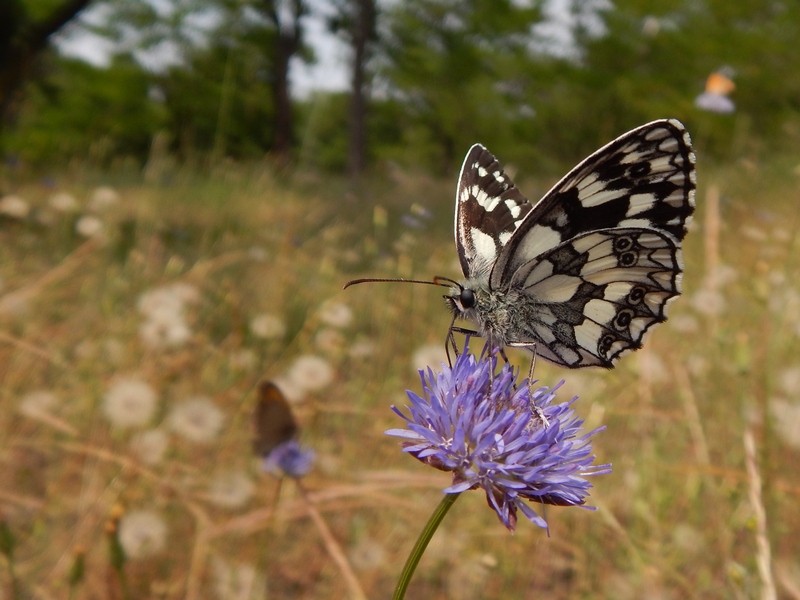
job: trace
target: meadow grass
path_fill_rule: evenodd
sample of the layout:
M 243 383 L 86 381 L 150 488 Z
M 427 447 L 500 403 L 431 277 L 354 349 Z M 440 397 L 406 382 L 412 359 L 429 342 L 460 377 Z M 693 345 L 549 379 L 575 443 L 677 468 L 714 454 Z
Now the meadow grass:
M 356 195 L 337 179 L 296 175 L 288 184 L 264 165 L 226 165 L 204 170 L 175 170 L 154 184 L 128 171 L 105 173 L 70 167 L 45 181 L 30 175 L 7 175 L 5 189 L 33 207 L 25 217 L 3 216 L 0 225 L 0 482 L 2 517 L 16 543 L 0 574 L 5 596 L 63 598 L 357 598 L 348 571 L 367 598 L 388 598 L 411 545 L 450 481 L 402 453 L 384 431 L 402 425 L 388 406 L 405 404 L 404 389 L 420 390 L 414 355 L 442 361 L 448 316 L 439 290 L 425 286 L 373 284 L 341 291 L 343 282 L 360 276 L 405 277 L 459 276 L 451 225 L 454 182 L 398 173 L 392 180 L 367 182 Z M 538 362 L 535 375 L 544 386 L 567 380 L 559 399 L 581 396 L 575 407 L 590 428 L 607 426 L 593 441 L 599 462 L 613 462 L 613 473 L 595 479 L 590 501 L 599 511 L 548 507 L 550 534 L 522 520 L 512 537 L 478 494 L 465 493 L 434 538 L 410 587 L 408 598 L 757 598 L 773 581 L 782 597 L 800 597 L 800 474 L 795 464 L 800 450 L 800 299 L 798 253 L 800 190 L 791 159 L 700 167 L 697 216 L 686 241 L 684 296 L 671 305 L 670 320 L 614 370 L 569 372 Z M 251 448 L 250 417 L 259 380 L 277 379 L 294 405 L 304 443 L 317 451 L 316 469 L 299 485 L 263 474 Z M 59 211 L 48 204 L 54 192 L 70 192 L 78 204 Z M 75 232 L 87 214 L 98 218 L 101 231 L 90 238 Z M 412 227 L 402 225 L 414 202 L 431 210 Z M 108 540 L 121 540 L 129 554 L 115 566 Z M 553 182 L 530 180 L 519 186 L 534 198 Z M 100 206 L 95 187 L 112 185 L 118 197 Z M 76 555 L 84 557 L 84 575 L 69 582 Z M 526 370 L 528 357 L 517 352 L 511 360 Z M 749 453 L 744 450 L 746 432 L 755 440 Z

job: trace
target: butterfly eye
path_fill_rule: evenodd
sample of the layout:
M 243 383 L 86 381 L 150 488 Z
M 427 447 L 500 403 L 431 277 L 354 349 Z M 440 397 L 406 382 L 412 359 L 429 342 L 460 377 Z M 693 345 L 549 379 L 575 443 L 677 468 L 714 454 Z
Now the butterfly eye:
M 475 297 L 474 292 L 470 289 L 465 288 L 460 291 L 459 299 L 462 309 L 466 310 L 475 307 Z

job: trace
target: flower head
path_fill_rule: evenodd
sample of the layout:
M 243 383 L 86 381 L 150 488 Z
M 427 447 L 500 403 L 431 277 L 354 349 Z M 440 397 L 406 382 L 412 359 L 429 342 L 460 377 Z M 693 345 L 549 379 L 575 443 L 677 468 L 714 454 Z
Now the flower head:
M 265 458 L 263 464 L 263 470 L 278 476 L 285 475 L 294 478 L 300 478 L 306 475 L 311 469 L 316 456 L 315 452 L 308 448 L 304 448 L 295 438 L 276 446 Z
M 535 525 L 546 528 L 548 524 L 525 502 L 559 505 L 583 505 L 591 485 L 584 477 L 610 472 L 610 465 L 593 465 L 594 458 L 589 439 L 597 430 L 580 435 L 583 421 L 574 415 L 570 402 L 553 404 L 558 386 L 530 389 L 527 379 L 517 384 L 516 373 L 508 363 L 496 373 L 497 357 L 485 351 L 478 359 L 466 349 L 451 368 L 443 367 L 442 372 L 420 371 L 424 395 L 408 391 L 410 418 L 393 406 L 394 411 L 406 421 L 407 429 L 390 429 L 386 434 L 405 439 L 404 450 L 423 462 L 441 470 L 453 472 L 453 483 L 444 493 L 459 493 L 471 489 L 484 488 L 490 506 L 509 530 L 515 530 L 518 509 Z
M 158 399 L 156 392 L 147 382 L 135 377 L 118 378 L 109 389 L 104 397 L 103 408 L 105 415 L 114 426 L 122 428 L 143 426 L 147 424 L 153 417 L 157 409 Z

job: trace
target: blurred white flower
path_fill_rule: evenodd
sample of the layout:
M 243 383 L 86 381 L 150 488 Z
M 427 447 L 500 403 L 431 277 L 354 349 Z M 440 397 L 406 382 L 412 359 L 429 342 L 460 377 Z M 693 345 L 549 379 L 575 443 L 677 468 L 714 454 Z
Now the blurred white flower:
M 800 395 L 800 366 L 794 366 L 782 370 L 779 376 L 779 381 L 780 387 L 784 393 L 791 397 L 796 397 Z
M 19 412 L 27 417 L 36 418 L 40 418 L 51 413 L 60 403 L 59 399 L 54 392 L 47 390 L 36 390 L 28 393 L 21 398 L 19 406 Z
M 708 288 L 704 288 L 697 291 L 691 299 L 692 306 L 698 312 L 707 316 L 718 316 L 724 312 L 726 308 L 726 302 L 724 296 L 717 290 Z
M 139 330 L 139 335 L 142 340 L 148 347 L 155 348 L 177 347 L 182 345 L 191 339 L 191 330 L 182 318 L 177 318 L 172 322 L 168 322 L 153 320 L 147 320 L 140 325 Z
M 141 461 L 143 463 L 150 466 L 156 465 L 162 461 L 169 444 L 169 437 L 162 429 L 152 429 L 143 432 L 134 437 L 131 441 L 131 448 Z
M 266 581 L 251 564 L 231 564 L 219 556 L 214 556 L 211 565 L 214 592 L 219 600 L 260 600 L 265 598 Z
M 213 503 L 221 507 L 233 509 L 242 507 L 250 500 L 255 491 L 255 485 L 252 479 L 245 473 L 241 471 L 232 471 L 228 472 L 219 473 L 210 481 L 208 492 L 208 499 Z
M 262 247 L 257 246 L 253 246 L 248 250 L 248 254 L 250 258 L 254 260 L 259 262 L 263 262 L 267 260 L 269 256 L 267 250 Z
M 196 287 L 189 284 L 179 283 L 167 285 L 143 292 L 136 305 L 145 318 L 139 329 L 140 336 L 144 343 L 152 348 L 169 347 L 176 347 L 184 344 L 191 339 L 192 332 L 186 320 L 185 309 L 187 304 L 193 304 L 199 302 L 200 294 Z
M 665 382 L 669 377 L 669 373 L 663 360 L 651 350 L 637 353 L 638 361 L 638 369 L 641 376 L 654 383 Z
M 381 569 L 388 564 L 388 554 L 385 545 L 378 541 L 369 537 L 365 537 L 349 550 L 348 555 L 351 563 L 353 567 L 361 571 L 365 571 Z
M 30 206 L 28 202 L 20 197 L 15 195 L 6 195 L 0 199 L 0 214 L 17 219 L 24 219 L 30 214 Z
M 324 359 L 320 357 L 311 355 L 303 355 L 296 359 L 287 372 L 287 379 L 306 391 L 310 392 L 319 391 L 327 387 L 333 380 L 335 374 L 332 366 Z
M 125 513 L 120 519 L 118 532 L 119 540 L 125 552 L 126 556 L 132 559 L 141 559 L 157 554 L 165 548 L 167 539 L 167 525 L 163 518 L 155 512 L 146 510 L 138 510 Z
M 681 314 L 679 315 L 671 316 L 669 319 L 670 328 L 681 333 L 693 333 L 697 331 L 699 327 L 697 319 L 691 315 L 685 314 Z
M 97 217 L 93 215 L 84 215 L 79 218 L 75 224 L 75 231 L 83 237 L 90 238 L 97 236 L 103 233 L 105 227 L 102 221 Z
M 170 426 L 174 431 L 188 440 L 199 443 L 207 443 L 213 441 L 219 433 L 224 423 L 224 414 L 208 397 L 197 397 L 176 404 L 172 409 L 169 419 Z
M 276 315 L 269 313 L 263 313 L 253 318 L 250 322 L 250 329 L 253 334 L 260 338 L 267 339 L 280 338 L 284 336 L 286 331 L 286 326 L 282 319 Z
M 348 352 L 349 356 L 354 359 L 362 359 L 371 357 L 375 353 L 377 348 L 375 343 L 370 340 L 361 340 L 352 344 Z
M 344 303 L 332 301 L 328 301 L 323 304 L 319 311 L 319 317 L 322 322 L 332 327 L 345 328 L 349 326 L 353 320 L 353 314 L 351 309 Z
M 770 401 L 770 410 L 772 414 L 775 429 L 786 444 L 796 449 L 800 449 L 800 404 L 788 401 L 782 398 L 772 398 Z
M 254 369 L 257 364 L 258 358 L 255 352 L 250 349 L 244 348 L 232 352 L 229 357 L 229 362 L 231 369 L 239 371 L 248 371 Z
M 411 367 L 416 371 L 427 368 L 429 366 L 435 369 L 442 364 L 447 364 L 447 358 L 445 349 L 442 343 L 437 344 L 427 344 L 418 348 L 412 355 L 411 360 Z
M 273 380 L 276 386 L 280 389 L 287 401 L 291 404 L 298 403 L 304 399 L 307 393 L 305 388 L 300 384 L 292 380 L 285 376 L 276 376 Z
M 59 192 L 54 194 L 49 198 L 48 203 L 53 210 L 64 213 L 74 212 L 78 210 L 79 205 L 74 196 L 66 192 Z
M 337 329 L 327 327 L 318 331 L 314 338 L 314 345 L 325 354 L 334 354 L 342 351 L 346 342 L 344 335 Z
M 94 211 L 102 211 L 118 203 L 120 199 L 120 195 L 111 187 L 104 186 L 97 188 L 92 192 L 89 203 L 89 208 Z
M 154 416 L 157 406 L 157 395 L 151 386 L 144 381 L 135 377 L 118 378 L 106 392 L 103 402 L 103 410 L 107 418 L 114 426 L 122 428 L 142 426 L 148 423 Z

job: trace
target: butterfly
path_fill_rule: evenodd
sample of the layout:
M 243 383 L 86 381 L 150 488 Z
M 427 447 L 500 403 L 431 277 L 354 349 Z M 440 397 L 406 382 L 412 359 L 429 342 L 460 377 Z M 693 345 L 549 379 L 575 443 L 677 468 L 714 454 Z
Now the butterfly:
M 254 431 L 253 450 L 258 456 L 267 456 L 278 446 L 292 439 L 298 433 L 298 427 L 296 423 L 290 406 L 278 387 L 270 381 L 263 381 L 259 386 L 257 403 L 253 416 L 253 427 Z
M 460 172 L 456 195 L 455 240 L 464 280 L 459 282 L 440 276 L 427 283 L 450 287 L 445 299 L 454 316 L 447 338 L 455 351 L 453 332 L 479 333 L 494 347 L 522 347 L 555 364 L 570 368 L 597 366 L 611 368 L 621 356 L 640 347 L 648 330 L 667 319 L 667 304 L 681 293 L 682 264 L 681 245 L 692 217 L 696 184 L 695 159 L 688 133 L 679 121 L 671 119 L 655 121 L 629 131 L 580 162 L 534 206 L 522 195 L 493 155 L 479 143 L 469 149 Z M 457 318 L 473 322 L 478 332 L 455 327 Z

